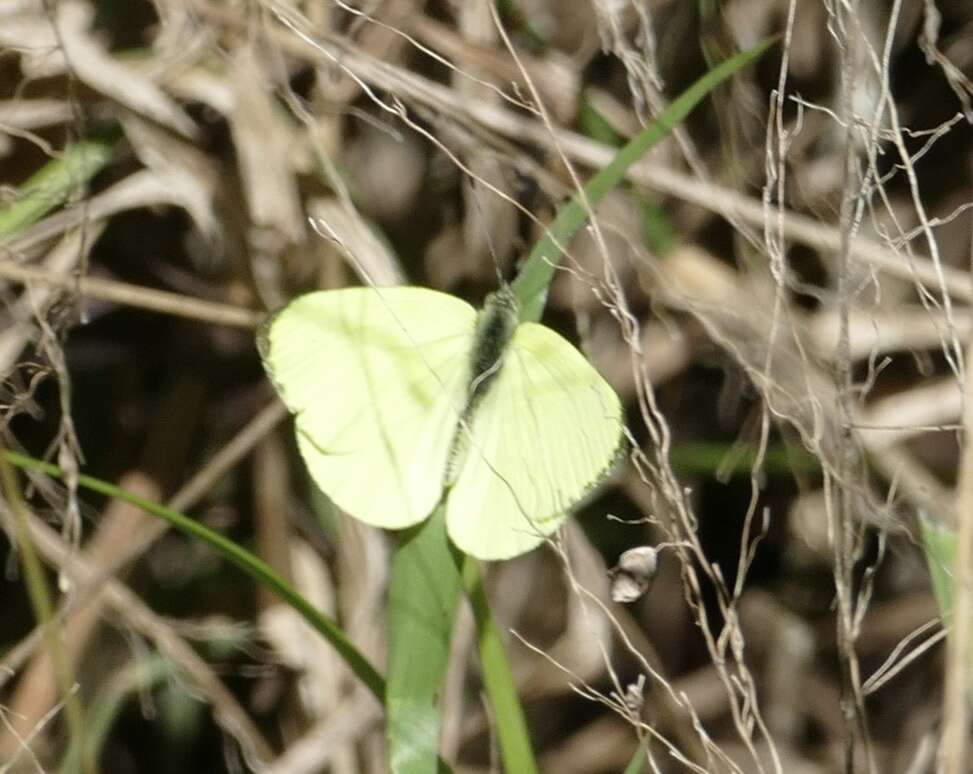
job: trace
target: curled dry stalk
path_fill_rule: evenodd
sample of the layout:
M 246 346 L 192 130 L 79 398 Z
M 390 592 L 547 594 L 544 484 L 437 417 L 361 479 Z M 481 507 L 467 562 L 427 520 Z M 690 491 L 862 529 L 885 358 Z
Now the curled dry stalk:
M 840 4 L 833 9 L 835 16 L 834 34 L 846 33 L 837 41 L 841 52 L 840 107 L 847 126 L 845 134 L 844 185 L 840 217 L 842 247 L 836 256 L 835 279 L 839 318 L 839 331 L 835 361 L 835 371 L 841 438 L 837 460 L 837 478 L 825 474 L 826 505 L 833 548 L 833 572 L 837 602 L 837 641 L 841 672 L 841 707 L 845 722 L 845 770 L 850 774 L 856 770 L 856 745 L 862 743 L 870 771 L 874 771 L 855 643 L 856 636 L 853 570 L 861 548 L 861 533 L 854 515 L 854 502 L 848 482 L 860 480 L 862 461 L 852 433 L 854 387 L 849 339 L 849 313 L 853 292 L 850 264 L 850 242 L 860 222 L 860 191 L 855 137 L 853 131 L 852 103 L 855 78 L 859 77 L 857 55 L 858 38 L 848 27 L 855 27 Z

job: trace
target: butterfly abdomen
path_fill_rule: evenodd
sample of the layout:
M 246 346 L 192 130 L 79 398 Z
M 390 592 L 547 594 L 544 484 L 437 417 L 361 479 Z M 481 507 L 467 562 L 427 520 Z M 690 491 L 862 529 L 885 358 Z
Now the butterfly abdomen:
M 470 360 L 470 379 L 467 390 L 466 401 L 461 414 L 458 428 L 452 442 L 445 477 L 447 487 L 453 483 L 468 446 L 469 429 L 477 406 L 486 395 L 501 371 L 505 351 L 519 323 L 519 307 L 513 293 L 508 289 L 504 288 L 489 295 L 477 318 Z

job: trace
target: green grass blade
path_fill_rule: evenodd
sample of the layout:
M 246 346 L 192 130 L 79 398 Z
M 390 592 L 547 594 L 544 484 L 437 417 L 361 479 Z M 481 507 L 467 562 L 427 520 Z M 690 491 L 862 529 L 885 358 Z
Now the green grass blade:
M 943 618 L 950 618 L 953 608 L 953 568 L 957 546 L 956 531 L 937 524 L 920 513 L 920 523 L 923 547 L 929 569 L 933 590 Z
M 462 568 L 463 584 L 472 606 L 475 622 L 480 660 L 485 684 L 490 700 L 500 748 L 504 771 L 525 774 L 534 774 L 538 771 L 531 744 L 525 717 L 506 655 L 502 638 L 493 618 L 476 560 L 466 556 Z
M 87 749 L 86 754 L 93 760 L 98 760 L 112 727 L 127 701 L 134 695 L 155 687 L 171 676 L 172 671 L 165 659 L 157 654 L 128 665 L 114 676 L 101 690 L 92 703 L 83 743 Z M 82 760 L 82 751 L 79 744 L 72 742 L 60 768 L 61 774 L 72 774 L 83 771 Z
M 83 488 L 135 505 L 151 515 L 166 521 L 181 531 L 208 544 L 230 562 L 277 595 L 297 612 L 332 645 L 353 672 L 381 702 L 385 695 L 385 681 L 375 668 L 347 637 L 337 624 L 302 596 L 268 565 L 253 554 L 227 538 L 180 513 L 91 476 L 79 475 L 78 484 Z M 63 478 L 62 472 L 57 466 L 11 451 L 3 451 L 2 456 L 12 464 L 25 469 L 35 470 L 50 476 Z
M 725 61 L 705 74 L 684 92 L 649 126 L 630 140 L 607 166 L 592 177 L 584 187 L 584 198 L 576 194 L 558 213 L 545 236 L 538 241 L 531 252 L 525 265 L 513 284 L 513 288 L 521 304 L 521 320 L 539 320 L 543 310 L 548 287 L 564 247 L 588 219 L 588 207 L 595 208 L 605 195 L 621 183 L 630 167 L 688 116 L 691 111 L 717 86 L 743 68 L 755 61 L 776 41 L 775 36 Z
M 404 533 L 394 556 L 389 591 L 389 650 L 386 693 L 386 719 L 390 770 L 395 774 L 434 774 L 441 769 L 438 759 L 440 720 L 438 709 L 438 697 L 447 667 L 454 617 L 460 590 L 460 578 L 445 529 L 445 508 L 440 505 L 429 519 Z
M 919 517 L 922 545 L 929 569 L 933 591 L 940 609 L 944 628 L 949 630 L 955 606 L 954 587 L 954 566 L 958 545 L 957 535 L 954 529 L 936 523 L 920 512 Z M 967 685 L 967 698 L 973 704 L 973 679 Z M 967 662 L 973 662 L 973 643 L 967 651 Z
M 29 513 L 21 492 L 20 485 L 13 467 L 8 460 L 0 458 L 0 490 L 4 504 L 12 518 L 12 539 L 18 551 L 28 598 L 47 644 L 47 653 L 56 684 L 63 701 L 70 744 L 79 746 L 82 756 L 80 764 L 84 774 L 96 774 L 97 768 L 94 760 L 87 756 L 84 745 L 86 718 L 80 698 L 74 690 L 76 679 L 74 668 L 61 640 L 63 632 L 55 617 L 53 596 L 49 587 L 39 554 L 34 544 L 29 525 Z
M 758 447 L 754 444 L 698 441 L 681 443 L 670 447 L 669 460 L 675 472 L 688 475 L 731 477 L 750 475 L 758 459 Z M 821 471 L 819 460 L 801 447 L 789 447 L 782 444 L 771 444 L 759 458 L 762 463 L 761 470 L 768 475 L 815 474 Z
M 11 237 L 37 221 L 49 212 L 63 204 L 78 186 L 84 184 L 108 164 L 114 153 L 112 144 L 99 141 L 78 142 L 66 148 L 60 156 L 52 159 L 22 185 L 16 198 L 0 210 L 0 242 Z
M 649 741 L 648 735 L 640 744 L 634 756 L 624 770 L 623 774 L 641 774 L 645 771 L 646 759 L 646 753 Z
M 618 147 L 623 144 L 624 137 L 617 132 L 603 115 L 590 101 L 587 92 L 582 96 L 579 108 L 578 122 L 582 132 L 587 136 L 603 144 Z

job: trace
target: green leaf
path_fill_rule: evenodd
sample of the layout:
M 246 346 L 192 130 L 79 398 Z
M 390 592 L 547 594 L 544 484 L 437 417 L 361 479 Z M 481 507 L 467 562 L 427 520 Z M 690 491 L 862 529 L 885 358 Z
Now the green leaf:
M 656 255 L 662 255 L 670 251 L 678 243 L 675 228 L 664 207 L 657 198 L 649 196 L 639 196 L 636 201 L 641 214 L 642 228 L 642 236 L 645 243 Z
M 586 93 L 581 99 L 578 122 L 583 133 L 587 136 L 606 145 L 617 147 L 623 143 L 623 137 L 617 133 L 610 123 L 602 114 L 589 100 Z
M 953 571 L 957 547 L 957 536 L 954 529 L 937 524 L 920 512 L 919 519 L 923 546 L 930 573 L 933 591 L 940 609 L 944 627 L 948 629 L 949 622 L 954 610 L 954 575 Z M 973 679 L 967 685 L 967 698 L 973 703 Z M 968 649 L 967 658 L 968 662 L 973 662 L 973 643 Z
M 91 703 L 84 742 L 90 760 L 98 760 L 113 725 L 132 696 L 158 686 L 172 690 L 172 686 L 177 684 L 174 680 L 174 671 L 166 660 L 157 653 L 130 663 L 114 674 L 110 680 L 103 685 Z M 85 771 L 82 752 L 79 744 L 72 742 L 61 765 L 61 774 L 71 774 Z M 198 701 L 183 693 L 182 699 L 198 707 Z
M 951 615 L 953 607 L 953 576 L 952 572 L 957 546 L 956 534 L 953 530 L 935 523 L 920 513 L 920 524 L 924 551 L 929 569 L 934 593 L 944 619 Z
M 22 185 L 15 199 L 0 210 L 0 242 L 20 232 L 66 201 L 72 192 L 83 185 L 108 164 L 114 154 L 113 145 L 99 141 L 86 141 L 69 146 L 57 157 L 52 159 Z
M 650 737 L 646 736 L 640 744 L 629 764 L 626 767 L 623 774 L 641 774 L 644 772 L 646 763 L 646 753 Z
M 721 477 L 749 475 L 758 459 L 758 447 L 754 444 L 699 441 L 676 444 L 670 449 L 669 460 L 674 470 L 678 473 Z M 821 471 L 818 459 L 800 447 L 791 448 L 780 444 L 772 444 L 765 449 L 762 458 L 762 470 L 770 475 L 813 474 Z
M 449 647 L 460 586 L 458 573 L 445 528 L 445 509 L 441 504 L 429 519 L 405 532 L 393 559 L 389 593 L 389 651 L 386 693 L 386 718 L 390 769 L 395 774 L 434 774 L 439 768 L 438 758 L 440 719 L 437 704 L 448 661 Z
M 537 770 L 524 713 L 517 694 L 516 685 L 507 659 L 502 637 L 496 625 L 475 559 L 466 556 L 462 568 L 463 584 L 472 606 L 476 629 L 479 654 L 486 688 L 491 702 L 500 748 L 504 771 L 534 774 Z

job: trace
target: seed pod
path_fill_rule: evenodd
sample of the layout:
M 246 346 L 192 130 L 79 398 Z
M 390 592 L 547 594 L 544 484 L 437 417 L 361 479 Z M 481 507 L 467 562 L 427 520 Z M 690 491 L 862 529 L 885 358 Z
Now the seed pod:
M 626 551 L 620 556 L 616 567 L 610 569 L 608 573 L 611 580 L 611 596 L 614 602 L 625 603 L 632 602 L 640 598 L 647 590 L 657 571 L 658 563 L 657 550 L 650 546 L 640 546 Z

